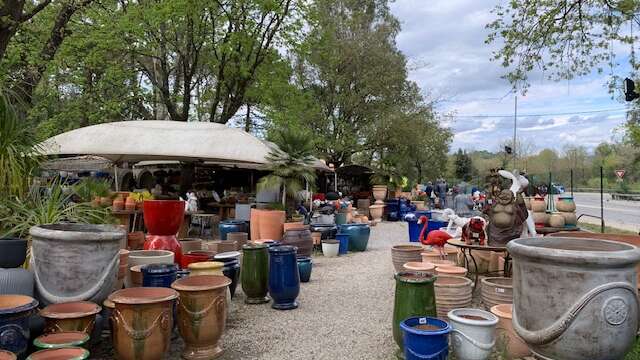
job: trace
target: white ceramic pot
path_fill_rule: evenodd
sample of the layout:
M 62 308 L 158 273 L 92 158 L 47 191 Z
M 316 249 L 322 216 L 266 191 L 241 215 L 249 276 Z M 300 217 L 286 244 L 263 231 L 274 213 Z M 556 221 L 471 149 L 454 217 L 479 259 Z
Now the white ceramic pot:
M 484 360 L 488 359 L 495 345 L 496 335 L 496 326 L 499 319 L 491 313 L 480 309 L 455 309 L 448 312 L 447 316 L 452 327 L 451 337 L 456 359 L 461 360 Z
M 335 243 L 331 241 L 332 242 L 323 241 L 322 244 L 322 251 L 324 256 L 327 257 L 334 257 L 338 256 L 339 250 L 339 243 L 337 240 Z
M 128 266 L 129 269 L 134 266 L 138 265 L 155 264 L 155 263 L 172 264 L 174 263 L 174 253 L 170 251 L 162 250 L 138 250 L 136 251 L 130 251 L 128 261 L 129 261 Z M 125 279 L 125 287 L 131 287 L 132 285 L 130 271 L 127 271 Z

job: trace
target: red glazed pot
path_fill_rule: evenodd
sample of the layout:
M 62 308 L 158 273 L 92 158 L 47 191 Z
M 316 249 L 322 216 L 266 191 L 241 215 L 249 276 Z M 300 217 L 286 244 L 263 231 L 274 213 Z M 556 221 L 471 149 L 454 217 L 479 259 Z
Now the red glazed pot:
M 149 234 L 154 235 L 170 235 L 174 236 L 178 233 L 184 217 L 185 202 L 181 200 L 145 200 L 143 204 L 143 212 L 144 222 Z
M 181 268 L 186 269 L 188 268 L 189 264 L 199 262 L 203 262 L 211 260 L 215 254 L 215 253 L 207 251 L 195 251 L 190 251 L 182 255 L 181 264 L 180 262 Z
M 181 245 L 177 239 L 176 235 L 170 235 L 166 236 L 160 235 L 150 235 L 150 234 L 146 236 L 143 250 L 165 250 L 170 251 L 174 253 L 174 263 L 179 265 L 181 264 L 182 254 Z

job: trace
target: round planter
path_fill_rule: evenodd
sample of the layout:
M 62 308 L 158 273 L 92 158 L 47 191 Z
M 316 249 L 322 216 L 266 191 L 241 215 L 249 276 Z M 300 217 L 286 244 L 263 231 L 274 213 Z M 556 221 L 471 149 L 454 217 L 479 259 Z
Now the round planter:
M 17 360 L 17 356 L 13 353 L 9 351 L 4 350 L 0 350 L 0 360 Z
M 40 349 L 53 349 L 73 347 L 84 347 L 88 342 L 90 337 L 87 333 L 79 331 L 70 331 L 66 332 L 59 332 L 42 335 L 35 339 L 33 342 L 36 347 Z
M 450 260 L 434 259 L 431 258 L 426 261 L 425 260 L 424 256 L 422 259 L 422 262 L 432 264 L 436 267 L 439 266 L 456 266 L 456 264 Z
M 513 323 L 515 329 L 535 355 L 566 360 L 591 359 L 614 359 L 623 358 L 625 353 L 633 346 L 638 326 L 638 303 L 635 279 L 635 267 L 640 261 L 640 249 L 630 245 L 610 241 L 569 238 L 546 237 L 516 239 L 509 242 L 506 247 L 513 258 L 513 286 L 514 294 Z
M 328 239 L 330 240 L 322 240 L 322 252 L 325 257 L 335 257 L 339 255 L 340 242 L 336 240 Z
M 151 360 L 162 359 L 169 349 L 171 333 L 173 326 L 173 318 L 174 300 L 179 296 L 175 290 L 168 288 L 161 288 L 149 287 L 147 288 L 134 288 L 119 290 L 110 295 L 109 299 L 113 302 L 115 307 L 110 318 L 112 331 L 112 339 L 116 357 L 121 360 Z
M 145 227 L 150 235 L 155 235 L 174 236 L 178 233 L 184 217 L 185 206 L 185 202 L 181 200 L 145 200 L 143 203 L 143 215 Z
M 216 261 L 207 261 L 194 263 L 189 264 L 188 269 L 190 272 L 190 276 L 203 275 L 215 275 L 224 276 L 223 271 L 224 263 Z
M 339 226 L 340 225 L 348 223 L 347 218 L 347 213 L 341 211 L 335 214 L 335 224 Z
M 297 262 L 300 280 L 300 282 L 309 282 L 312 270 L 312 267 L 313 263 L 311 258 L 307 256 L 300 256 L 298 257 L 297 258 Z
M 247 243 L 248 239 L 248 233 L 246 232 L 231 232 L 227 233 L 227 241 L 232 241 L 236 242 L 236 249 L 241 249 L 243 245 Z
M 560 213 L 564 218 L 565 226 L 568 227 L 573 227 L 577 225 L 577 217 L 575 213 L 576 212 L 562 212 Z
M 83 360 L 88 359 L 90 354 L 88 350 L 78 347 L 66 347 L 68 348 L 51 349 L 47 349 L 38 351 L 33 353 L 26 358 L 26 360 Z
M 143 275 L 143 287 L 171 287 L 171 285 L 176 279 L 176 274 L 178 269 L 175 264 L 149 264 L 141 267 L 142 277 Z
M 34 277 L 32 272 L 28 270 L 20 268 L 12 268 L 4 269 L 0 268 L 0 294 L 8 294 L 21 295 L 33 297 L 34 293 Z
M 0 295 L 0 348 L 6 350 L 10 351 L 18 356 L 23 357 L 26 353 L 29 343 L 30 334 L 29 319 L 38 305 L 38 301 L 29 296 L 19 295 Z
M 400 272 L 395 275 L 396 282 L 395 289 L 394 307 L 392 328 L 394 339 L 402 353 L 404 350 L 403 339 L 400 327 L 400 322 L 410 317 L 417 316 L 436 316 L 436 304 L 434 288 L 435 275 L 411 272 Z
M 406 360 L 420 360 L 424 359 L 441 360 L 446 360 L 448 355 L 448 339 L 451 328 L 447 322 L 435 318 L 425 317 L 410 317 L 400 323 L 400 327 L 403 332 L 403 339 L 405 348 L 404 355 Z
M 572 196 L 564 195 L 563 195 L 559 197 L 558 198 L 556 202 L 556 209 L 561 212 L 575 212 L 576 210 L 576 205 Z
M 223 275 L 227 277 L 231 281 L 229 285 L 229 290 L 231 298 L 234 297 L 237 286 L 239 280 L 240 272 L 240 266 L 239 259 L 240 253 L 236 251 L 235 252 L 223 253 L 217 255 L 213 258 L 217 262 L 222 262 L 224 265 L 222 269 Z
M 15 238 L 0 238 L 0 268 L 17 268 L 21 266 L 25 262 L 27 249 L 27 240 L 23 239 Z
M 471 307 L 472 301 L 473 281 L 465 277 L 443 275 L 439 275 L 434 283 L 437 308 L 437 314 L 438 318 L 445 320 L 447 319 L 447 313 L 454 309 Z
M 374 197 L 376 205 L 377 204 L 383 204 L 387 194 L 387 186 L 383 185 L 374 185 L 372 188 L 373 197 Z
M 396 273 L 397 272 L 403 271 L 403 264 L 410 262 L 421 262 L 422 259 L 421 254 L 424 250 L 422 246 L 418 245 L 396 245 L 391 248 L 391 252 L 392 262 Z
M 191 251 L 198 251 L 203 250 L 203 243 L 202 239 L 192 238 L 186 238 L 179 241 L 180 243 L 183 254 L 185 254 Z
M 331 224 L 332 225 L 322 224 L 311 224 L 310 226 L 310 230 L 313 234 L 313 232 L 317 232 L 321 233 L 321 240 L 330 239 L 334 239 L 336 235 L 338 232 L 338 226 Z
M 245 222 L 240 220 L 224 220 L 219 223 L 218 227 L 221 240 L 227 240 L 228 233 L 246 232 L 247 226 Z
M 285 245 L 289 245 L 297 247 L 297 254 L 301 256 L 311 256 L 313 245 L 313 240 L 311 236 L 311 232 L 307 229 L 303 228 L 301 229 L 287 230 L 284 235 L 282 239 L 281 244 Z
M 370 214 L 374 222 L 378 223 L 382 221 L 382 218 L 385 205 L 383 204 L 374 204 L 369 207 Z
M 171 287 L 180 293 L 177 309 L 177 319 L 179 332 L 185 343 L 185 348 L 182 354 L 183 359 L 213 359 L 221 355 L 223 351 L 218 343 L 225 329 L 228 302 L 226 298 L 227 287 L 231 282 L 227 277 L 212 275 L 203 275 L 201 276 L 192 276 L 176 281 Z
M 249 243 L 243 246 L 243 262 L 240 276 L 242 289 L 246 296 L 245 303 L 250 304 L 259 304 L 268 302 L 269 298 L 267 297 L 269 273 L 269 257 L 268 246 L 264 244 Z
M 545 212 L 532 212 L 532 215 L 535 225 L 541 227 L 546 226 L 549 222 L 550 215 Z
M 515 359 L 527 356 L 531 354 L 525 342 L 518 336 L 513 328 L 512 321 L 512 304 L 499 304 L 491 307 L 490 311 L 498 317 L 499 321 L 497 325 L 498 349 L 504 349 L 509 359 Z
M 403 265 L 403 271 L 407 271 L 418 272 L 422 273 L 435 274 L 435 265 L 434 265 L 430 263 L 419 262 L 415 262 L 411 261 L 413 262 L 408 262 L 404 264 Z
M 345 224 L 340 226 L 340 232 L 344 234 L 349 234 L 349 251 L 364 251 L 366 250 L 370 234 L 370 228 L 368 224 L 364 223 L 365 224 Z
M 503 277 L 489 277 L 481 279 L 481 290 L 482 300 L 485 308 L 490 309 L 496 305 L 501 304 L 512 304 L 513 300 L 513 287 L 512 285 L 513 281 L 511 278 Z
M 106 225 L 70 224 L 50 224 L 31 227 L 30 232 L 32 239 L 30 267 L 34 273 L 36 286 L 36 295 L 42 304 L 58 303 L 84 300 L 101 303 L 113 289 L 118 269 L 120 244 L 127 233 L 119 227 Z
M 130 251 L 128 259 L 128 266 L 130 270 L 125 278 L 125 288 L 133 287 L 131 268 L 138 265 L 157 264 L 174 264 L 174 252 L 163 250 L 137 250 L 135 251 Z M 138 286 L 141 286 L 142 277 L 140 277 L 140 281 Z
M 429 262 L 433 263 L 437 260 L 443 260 L 441 253 L 435 250 L 430 249 L 424 250 L 421 254 L 423 262 Z M 452 261 L 452 265 L 455 265 L 457 263 L 458 253 L 457 249 L 449 246 L 445 245 L 444 249 L 446 256 L 446 260 Z
M 481 360 L 488 359 L 495 345 L 496 331 L 496 326 L 498 322 L 498 318 L 489 312 L 477 309 L 454 309 L 449 312 L 447 316 L 452 327 L 451 339 L 455 355 L 458 359 Z
M 292 246 L 282 245 L 269 248 L 269 281 L 268 286 L 270 295 L 273 300 L 272 304 L 272 308 L 279 310 L 290 310 L 298 307 L 296 300 L 300 290 L 300 280 L 296 257 L 296 249 Z
M 560 228 L 565 226 L 565 220 L 561 213 L 557 212 L 555 212 L 550 215 L 549 220 L 549 225 L 552 227 Z
M 196 251 L 191 251 L 184 253 L 181 259 L 181 269 L 187 269 L 190 264 L 200 262 L 209 261 L 215 256 L 215 252 L 202 250 L 194 250 Z
M 345 234 L 340 233 L 336 234 L 336 238 L 339 242 L 339 255 L 344 255 L 348 253 L 349 249 L 349 238 L 350 238 L 349 234 Z
M 531 211 L 533 212 L 544 213 L 546 210 L 546 203 L 544 198 L 540 197 L 534 197 L 531 201 Z
M 101 306 L 91 302 L 83 301 L 72 302 L 49 305 L 40 311 L 39 315 L 45 319 L 45 333 L 73 331 L 80 331 L 89 335 L 92 333 L 96 320 L 96 316 L 101 310 Z
M 436 274 L 439 275 L 462 276 L 466 276 L 467 272 L 467 269 L 463 267 L 455 266 L 440 265 L 436 267 Z

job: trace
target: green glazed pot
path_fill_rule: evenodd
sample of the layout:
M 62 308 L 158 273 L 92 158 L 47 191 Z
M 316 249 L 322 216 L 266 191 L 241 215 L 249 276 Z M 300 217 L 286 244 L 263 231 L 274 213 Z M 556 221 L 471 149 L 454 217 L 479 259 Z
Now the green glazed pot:
M 33 342 L 36 347 L 40 349 L 52 349 L 74 347 L 84 347 L 90 338 L 86 333 L 79 331 L 68 331 L 63 332 L 56 332 L 39 336 Z
M 400 353 L 404 354 L 403 335 L 399 325 L 404 320 L 410 317 L 419 316 L 427 316 L 436 317 L 436 305 L 434 287 L 435 276 L 427 273 L 407 272 L 400 272 L 395 275 L 396 283 L 394 308 L 393 319 L 393 335 L 394 339 L 400 348 Z
M 265 244 L 250 243 L 243 246 L 243 259 L 241 272 L 240 276 L 242 289 L 246 296 L 245 303 L 250 304 L 259 304 L 269 302 L 268 294 L 269 259 L 268 246 Z

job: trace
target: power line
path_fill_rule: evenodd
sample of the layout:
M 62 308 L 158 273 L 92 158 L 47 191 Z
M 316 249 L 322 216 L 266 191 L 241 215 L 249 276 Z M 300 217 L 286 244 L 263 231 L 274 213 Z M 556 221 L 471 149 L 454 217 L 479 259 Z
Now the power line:
M 573 115 L 584 114 L 596 113 L 609 112 L 617 112 L 622 111 L 633 112 L 640 111 L 640 109 L 614 108 L 616 109 L 611 109 L 591 110 L 587 111 L 571 112 L 550 113 L 530 114 L 519 114 L 514 116 L 519 117 L 526 117 L 549 116 Z M 461 115 L 453 114 L 452 117 L 469 118 L 482 118 L 505 117 L 513 117 L 515 114 L 502 114 L 488 115 L 490 114 L 474 115 L 463 114 Z

